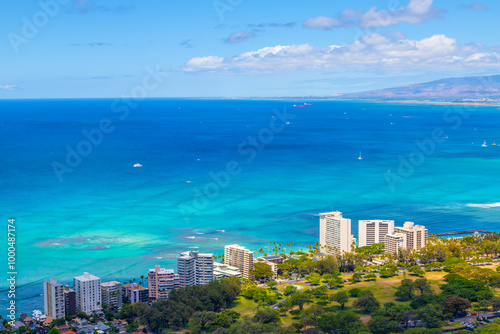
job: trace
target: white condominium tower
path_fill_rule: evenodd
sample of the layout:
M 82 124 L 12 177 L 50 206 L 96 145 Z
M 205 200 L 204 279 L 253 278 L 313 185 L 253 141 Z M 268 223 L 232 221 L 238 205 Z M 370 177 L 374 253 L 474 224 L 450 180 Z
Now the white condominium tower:
M 74 282 L 76 301 L 76 307 L 77 311 L 82 311 L 89 315 L 93 312 L 102 308 L 101 297 L 101 282 L 100 278 L 85 272 L 82 276 L 74 277 Z
M 197 285 L 207 284 L 213 280 L 213 254 L 203 254 L 196 251 L 190 251 L 181 253 L 177 261 L 179 278 L 180 278 L 180 285 L 183 287 Z
M 241 273 L 243 278 L 252 279 L 253 275 L 250 273 L 253 269 L 253 252 L 243 247 L 236 244 L 231 245 L 226 245 L 224 253 L 224 264 L 235 267 L 239 269 Z
M 338 211 L 334 211 L 336 212 L 320 213 L 320 238 L 321 252 L 327 254 L 333 254 L 341 252 L 351 252 L 352 243 L 356 241 L 351 233 L 351 220 L 342 217 L 342 213 Z
M 394 220 L 360 220 L 358 223 L 358 247 L 370 246 L 375 243 L 385 243 L 386 235 L 394 233 Z
M 428 231 L 425 227 L 420 225 L 416 225 L 412 222 L 405 222 L 403 227 L 395 227 L 394 231 L 397 233 L 401 233 L 406 235 L 406 248 L 410 250 L 417 250 L 426 246 L 428 237 Z
M 392 234 L 387 234 L 386 236 L 385 249 L 385 253 L 394 254 L 392 255 L 397 256 L 399 254 L 399 250 L 402 249 L 406 249 L 407 247 L 407 238 L 406 234 L 402 233 L 394 233 Z
M 43 284 L 44 288 L 44 307 L 45 315 L 54 319 L 65 318 L 65 306 L 64 289 L 64 285 L 57 282 L 56 278 L 50 278 L 50 280 L 45 280 Z

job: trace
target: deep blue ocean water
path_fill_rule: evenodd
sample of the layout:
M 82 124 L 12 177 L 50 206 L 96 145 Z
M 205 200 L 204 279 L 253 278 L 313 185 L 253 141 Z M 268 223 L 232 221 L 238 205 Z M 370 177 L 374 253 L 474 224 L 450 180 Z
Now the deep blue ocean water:
M 274 241 L 284 244 L 293 241 L 296 249 L 317 241 L 319 228 L 318 213 L 335 209 L 352 219 L 353 232 L 357 236 L 357 219 L 394 219 L 399 226 L 407 220 L 427 226 L 431 233 L 481 228 L 500 232 L 500 188 L 499 184 L 500 146 L 491 145 L 496 138 L 500 144 L 500 111 L 498 107 L 468 107 L 337 101 L 306 101 L 313 104 L 302 108 L 292 107 L 305 101 L 153 99 L 129 106 L 122 101 L 99 100 L 44 100 L 0 101 L 0 191 L 1 218 L 5 227 L 0 239 L 6 250 L 7 219 L 15 216 L 17 228 L 17 292 L 18 312 L 43 308 L 42 281 L 50 276 L 69 284 L 73 277 L 87 271 L 106 280 L 127 280 L 140 277 L 156 264 L 174 269 L 178 252 L 194 249 L 221 255 L 225 244 L 237 243 L 256 251 Z M 7 301 L 6 280 L 1 280 L 0 304 L 3 311 Z M 93 131 L 92 144 L 82 131 Z M 81 152 L 67 161 L 69 150 Z M 107 133 L 96 134 L 101 124 Z M 7 273 L 7 254 L 5 250 L 4 269 Z

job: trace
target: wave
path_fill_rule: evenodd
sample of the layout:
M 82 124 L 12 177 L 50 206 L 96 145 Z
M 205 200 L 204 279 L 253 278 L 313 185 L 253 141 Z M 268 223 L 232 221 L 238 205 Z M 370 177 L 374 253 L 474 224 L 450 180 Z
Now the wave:
M 194 239 L 195 239 L 195 236 L 188 236 L 185 238 Z
M 487 208 L 487 209 L 491 208 L 500 207 L 500 202 L 496 202 L 496 203 L 476 204 L 472 203 L 466 205 L 469 207 L 480 208 Z

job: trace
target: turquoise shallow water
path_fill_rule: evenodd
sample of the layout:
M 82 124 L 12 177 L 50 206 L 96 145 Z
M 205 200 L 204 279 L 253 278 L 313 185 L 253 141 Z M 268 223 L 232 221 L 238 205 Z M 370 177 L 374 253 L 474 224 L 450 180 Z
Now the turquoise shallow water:
M 222 254 L 224 244 L 237 243 L 256 250 L 272 241 L 305 245 L 317 241 L 318 213 L 335 209 L 353 220 L 353 232 L 357 234 L 357 219 L 394 219 L 398 225 L 408 220 L 427 226 L 432 233 L 480 228 L 500 231 L 500 187 L 498 183 L 500 147 L 491 145 L 499 133 L 500 115 L 498 107 L 486 108 L 322 101 L 300 108 L 292 107 L 298 101 L 161 99 L 143 101 L 123 119 L 113 100 L 46 100 L 0 101 L 0 174 L 2 185 L 0 196 L 1 218 L 15 217 L 17 221 L 18 310 L 25 311 L 43 307 L 41 281 L 52 276 L 63 282 L 71 282 L 72 277 L 87 271 L 105 280 L 137 278 L 157 263 L 174 269 L 178 252 L 193 249 Z M 66 164 L 67 147 L 85 149 L 82 131 L 96 129 L 103 118 L 112 120 L 113 131 L 103 135 L 101 144 L 91 146 L 91 152 L 59 180 L 52 167 L 55 162 Z M 229 161 L 235 174 L 216 183 L 213 176 L 227 171 Z M 5 285 L 2 280 L 0 295 L 2 310 L 7 300 Z M 423 153 L 417 142 L 426 142 Z M 135 163 L 143 164 L 142 168 L 132 168 Z M 5 231 L 1 240 L 6 246 Z M 434 144 L 428 145 L 434 134 Z M 358 160 L 360 150 L 364 160 Z M 487 147 L 480 146 L 486 139 Z

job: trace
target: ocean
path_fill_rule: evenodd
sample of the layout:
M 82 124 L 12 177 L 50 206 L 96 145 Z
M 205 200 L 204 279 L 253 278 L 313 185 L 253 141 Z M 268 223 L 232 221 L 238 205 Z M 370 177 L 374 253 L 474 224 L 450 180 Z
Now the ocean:
M 53 277 L 70 286 L 73 277 L 88 271 L 104 280 L 137 281 L 156 265 L 176 269 L 176 258 L 181 251 L 196 250 L 222 255 L 224 245 L 236 243 L 256 251 L 262 248 L 267 251 L 270 242 L 282 243 L 287 250 L 295 250 L 318 241 L 319 213 L 337 209 L 352 220 L 353 234 L 357 236 L 357 219 L 391 219 L 401 226 L 406 220 L 424 225 L 433 233 L 478 228 L 500 232 L 500 187 L 497 183 L 500 164 L 500 108 L 342 101 L 170 99 L 150 99 L 138 102 L 107 99 L 70 100 L 0 100 L 0 177 L 1 181 L 0 204 L 4 230 L 0 239 L 5 250 L 4 269 L 7 277 L 7 220 L 16 218 L 16 298 L 18 314 L 43 308 L 43 280 Z M 0 282 L 0 304 L 3 311 L 8 304 L 6 279 Z M 293 241 L 293 249 L 285 245 Z

